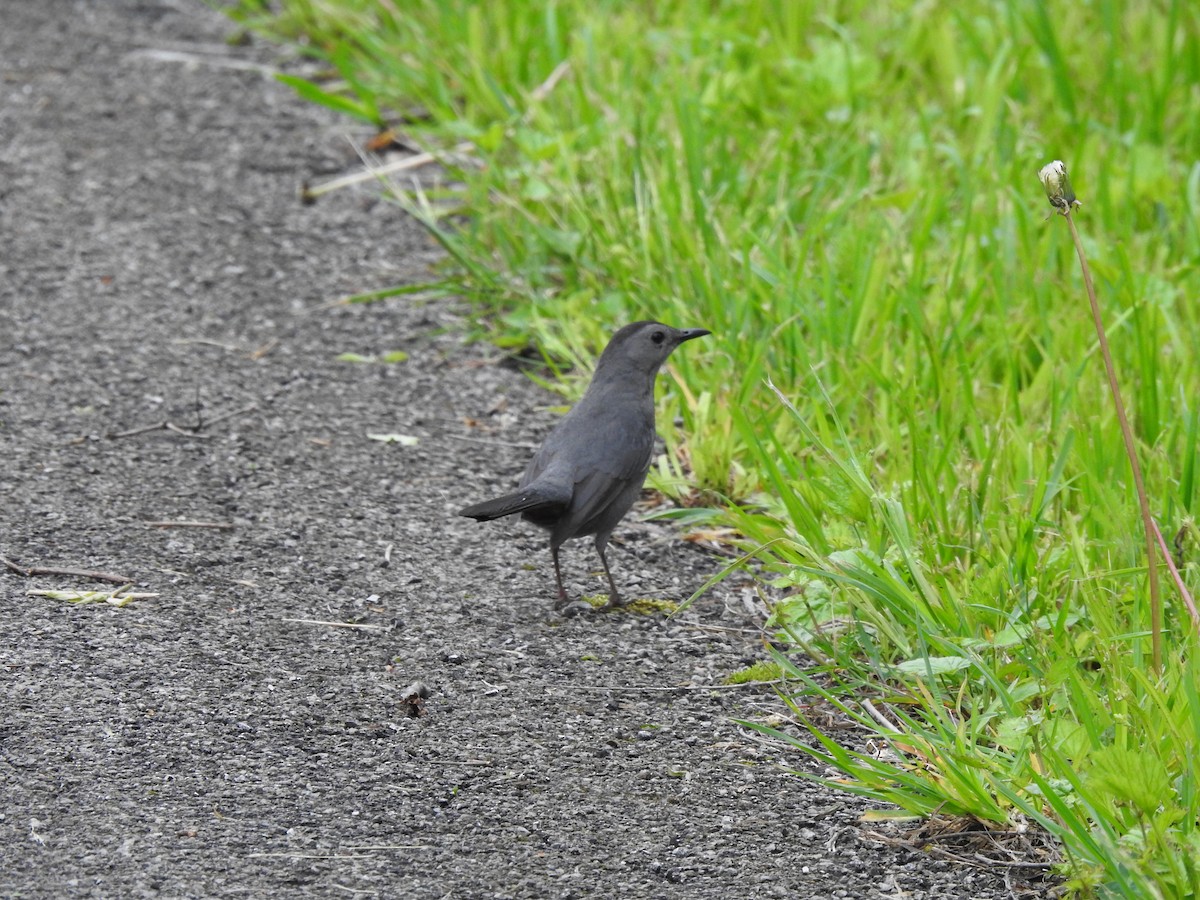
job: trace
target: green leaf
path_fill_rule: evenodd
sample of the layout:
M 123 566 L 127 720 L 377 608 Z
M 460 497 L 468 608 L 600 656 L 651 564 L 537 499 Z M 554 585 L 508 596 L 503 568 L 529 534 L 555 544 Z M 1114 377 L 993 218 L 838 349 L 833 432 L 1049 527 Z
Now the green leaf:
M 433 282 L 421 282 L 413 284 L 405 284 L 383 289 L 356 294 L 345 298 L 342 302 L 354 304 L 374 302 L 394 297 L 424 293 L 428 293 L 432 296 L 442 296 L 455 292 L 455 283 L 451 280 L 447 279 Z
M 291 87 L 304 99 L 376 125 L 375 115 L 368 105 L 342 95 L 330 92 L 307 80 L 296 76 L 280 73 L 275 76 L 278 81 Z
M 533 176 L 526 181 L 522 194 L 524 198 L 533 201 L 541 201 L 546 199 L 552 195 L 552 189 L 543 179 Z
M 1092 789 L 1117 801 L 1132 805 L 1146 816 L 1154 816 L 1160 807 L 1171 803 L 1175 798 L 1167 768 L 1154 752 L 1140 748 L 1135 749 L 1111 746 L 1091 754 L 1092 768 L 1085 774 L 1085 783 Z
M 549 248 L 560 255 L 569 258 L 574 258 L 577 254 L 583 239 L 579 232 L 548 227 L 539 227 L 537 231 L 540 237 Z
M 926 675 L 940 675 L 953 673 L 969 668 L 973 665 L 972 661 L 966 658 L 958 656 L 947 656 L 945 657 L 926 657 L 913 659 L 897 664 L 893 668 L 897 673 L 921 676 Z

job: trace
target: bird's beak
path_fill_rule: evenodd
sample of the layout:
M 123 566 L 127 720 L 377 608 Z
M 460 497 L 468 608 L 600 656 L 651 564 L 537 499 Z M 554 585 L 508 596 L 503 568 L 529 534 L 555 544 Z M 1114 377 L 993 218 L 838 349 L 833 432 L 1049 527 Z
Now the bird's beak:
M 679 343 L 711 334 L 711 331 L 701 328 L 694 328 L 690 329 L 681 329 L 679 332 Z

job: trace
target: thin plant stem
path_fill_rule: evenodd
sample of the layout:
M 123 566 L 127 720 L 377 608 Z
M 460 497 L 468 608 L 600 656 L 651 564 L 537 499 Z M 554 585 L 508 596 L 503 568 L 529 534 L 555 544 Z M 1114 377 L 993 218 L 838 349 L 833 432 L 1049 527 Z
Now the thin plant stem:
M 1156 542 L 1166 565 L 1190 615 L 1194 626 L 1200 631 L 1200 612 L 1174 561 L 1158 526 L 1155 521 L 1154 526 Z
M 1079 260 L 1110 388 L 1113 398 L 1126 451 L 1131 467 L 1142 517 L 1145 537 L 1151 609 L 1152 661 L 1156 672 L 1162 672 L 1162 609 L 1158 575 L 1158 561 L 1155 543 L 1156 526 L 1152 518 L 1133 436 L 1121 395 L 1090 271 L 1069 205 L 1059 211 L 1067 221 Z

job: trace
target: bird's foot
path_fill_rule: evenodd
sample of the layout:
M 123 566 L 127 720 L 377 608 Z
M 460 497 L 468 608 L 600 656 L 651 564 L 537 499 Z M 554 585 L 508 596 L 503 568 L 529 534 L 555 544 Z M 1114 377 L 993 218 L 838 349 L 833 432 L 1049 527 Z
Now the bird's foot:
M 560 614 L 565 618 L 572 618 L 582 614 L 591 612 L 595 609 L 587 600 L 583 599 L 572 600 L 565 598 L 554 603 L 554 610 Z
M 627 601 L 623 600 L 616 592 L 610 594 L 607 602 L 598 609 L 605 610 L 612 610 L 624 608 L 627 604 Z

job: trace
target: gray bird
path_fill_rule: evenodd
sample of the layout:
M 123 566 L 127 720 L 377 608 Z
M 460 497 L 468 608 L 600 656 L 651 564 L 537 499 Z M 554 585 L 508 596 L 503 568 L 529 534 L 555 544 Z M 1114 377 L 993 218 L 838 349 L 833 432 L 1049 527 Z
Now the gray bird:
M 559 607 L 567 601 L 559 563 L 558 549 L 568 539 L 592 534 L 610 587 L 607 608 L 623 606 L 604 553 L 612 531 L 637 498 L 651 464 L 655 436 L 654 381 L 660 366 L 680 343 L 712 333 L 702 328 L 677 329 L 652 321 L 639 321 L 619 329 L 602 353 L 585 395 L 549 434 L 525 470 L 517 492 L 463 508 L 458 515 L 485 521 L 520 513 L 524 519 L 550 531 L 550 546 L 557 582 Z

